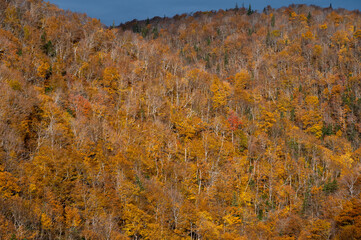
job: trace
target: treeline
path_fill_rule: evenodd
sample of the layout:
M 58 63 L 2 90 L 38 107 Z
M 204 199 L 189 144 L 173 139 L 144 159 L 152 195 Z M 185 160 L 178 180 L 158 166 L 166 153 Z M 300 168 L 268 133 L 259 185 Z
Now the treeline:
M 106 28 L 99 21 L 80 14 L 65 11 L 40 0 L 0 0 L 0 239 L 264 239 L 361 239 L 361 147 L 361 53 L 361 16 L 359 12 L 294 4 L 280 9 L 265 8 L 262 13 L 243 8 L 180 15 L 170 18 L 128 23 L 126 27 Z

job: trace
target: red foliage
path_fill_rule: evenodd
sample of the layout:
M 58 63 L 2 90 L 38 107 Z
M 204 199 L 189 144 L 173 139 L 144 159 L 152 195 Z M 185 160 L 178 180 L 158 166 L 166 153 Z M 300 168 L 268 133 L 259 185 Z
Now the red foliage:
M 229 116 L 227 120 L 230 126 L 230 128 L 233 132 L 234 131 L 242 126 L 243 124 L 239 117 L 232 111 Z

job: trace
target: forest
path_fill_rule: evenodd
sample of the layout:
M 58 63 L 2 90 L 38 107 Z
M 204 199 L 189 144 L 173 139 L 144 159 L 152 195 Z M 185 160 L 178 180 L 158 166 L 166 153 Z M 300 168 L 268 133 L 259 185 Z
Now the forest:
M 361 239 L 361 15 L 359 11 L 303 5 L 292 5 L 278 9 L 267 7 L 261 12 L 244 7 L 128 22 L 119 26 L 108 27 L 86 15 L 63 10 L 43 0 L 0 0 L 0 239 L 9 240 L 129 240 L 152 239 L 224 240 Z

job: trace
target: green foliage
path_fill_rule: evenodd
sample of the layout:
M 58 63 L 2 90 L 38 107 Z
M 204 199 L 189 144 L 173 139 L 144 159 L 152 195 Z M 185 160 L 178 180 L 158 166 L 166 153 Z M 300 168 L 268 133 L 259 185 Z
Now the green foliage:
M 208 47 L 211 43 L 211 38 L 209 36 L 206 40 L 207 42 Z
M 46 37 L 46 33 L 45 33 L 41 35 L 41 40 L 43 44 L 41 47 L 44 53 L 49 56 L 51 57 L 55 57 L 56 53 L 55 48 L 53 45 L 51 40 L 47 40 Z
M 144 187 L 139 177 L 136 175 L 135 179 L 136 177 L 136 183 L 138 186 L 140 190 L 140 191 L 144 191 Z
M 346 134 L 347 138 L 352 144 L 355 149 L 358 148 L 358 145 L 360 137 L 360 133 L 357 129 L 354 123 L 350 123 L 352 124 L 348 124 L 346 130 Z
M 252 10 L 251 5 L 250 3 L 249 6 L 249 7 L 247 11 L 247 15 L 252 15 L 254 12 L 254 10 Z
M 239 7 L 237 2 L 234 9 L 237 11 L 239 10 Z
M 136 33 L 140 33 L 141 32 L 141 28 L 138 22 L 136 22 L 132 27 L 133 32 Z
M 46 94 L 47 94 L 53 91 L 53 87 L 49 86 L 46 86 L 48 87 L 44 87 L 46 88 L 44 89 Z
M 142 36 L 144 37 L 144 38 L 148 36 L 149 30 L 147 27 L 145 27 L 141 29 Z
M 271 39 L 271 35 L 269 30 L 268 29 L 265 41 L 266 44 L 269 48 L 272 44 Z
M 224 56 L 224 64 L 226 67 L 229 63 L 229 58 L 228 51 L 225 51 Z
M 243 131 L 238 131 L 239 139 L 240 139 L 239 142 L 239 148 L 240 152 L 244 152 L 248 147 L 248 141 L 247 137 Z
M 20 91 L 22 88 L 22 87 L 19 81 L 15 80 L 10 80 L 9 83 L 10 87 L 14 90 L 16 91 Z
M 309 24 L 312 18 L 311 12 L 308 12 L 307 19 L 307 21 Z
M 309 189 L 307 189 L 304 195 L 302 204 L 302 208 L 301 212 L 304 216 L 307 213 L 310 207 L 310 193 Z
M 323 187 L 323 191 L 327 194 L 330 194 L 336 192 L 338 189 L 338 184 L 335 178 L 332 182 L 331 179 L 328 179 L 327 183 L 326 181 Z
M 258 212 L 257 216 L 258 220 L 262 220 L 263 218 L 263 209 L 259 209 Z
M 275 27 L 275 15 L 272 15 L 271 22 L 271 26 L 274 27 Z
M 157 27 L 154 27 L 152 31 L 153 37 L 153 39 L 155 39 L 159 37 L 159 32 Z
M 19 50 L 15 53 L 19 56 L 22 56 L 23 54 L 22 49 L 17 49 Z
M 323 137 L 328 136 L 335 134 L 335 132 L 333 130 L 333 126 L 330 124 L 326 125 L 325 123 L 322 128 L 322 135 Z

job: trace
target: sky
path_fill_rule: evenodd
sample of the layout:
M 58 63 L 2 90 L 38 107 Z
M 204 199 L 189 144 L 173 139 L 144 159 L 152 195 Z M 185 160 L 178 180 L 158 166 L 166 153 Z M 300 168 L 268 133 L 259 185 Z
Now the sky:
M 101 0 L 51 0 L 48 2 L 55 4 L 63 9 L 87 14 L 88 16 L 99 19 L 105 24 L 110 26 L 114 23 L 115 25 L 136 19 L 141 20 L 157 16 L 164 17 L 164 16 L 171 17 L 177 14 L 188 13 L 199 11 L 204 11 L 234 8 L 236 4 L 240 7 L 243 5 L 248 8 L 250 3 L 254 10 L 262 11 L 269 4 L 272 8 L 277 8 L 289 5 L 293 3 L 298 4 L 311 4 L 323 7 L 328 7 L 331 3 L 334 8 L 345 8 L 350 10 L 357 9 L 361 10 L 361 0 L 276 0 L 251 0 L 253 1 L 235 0 Z

